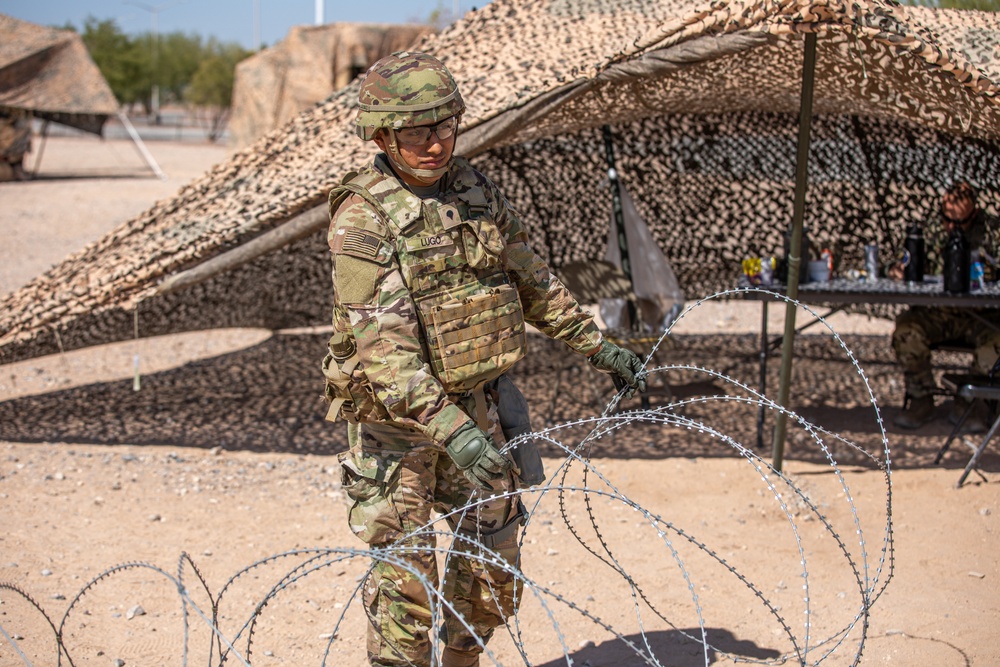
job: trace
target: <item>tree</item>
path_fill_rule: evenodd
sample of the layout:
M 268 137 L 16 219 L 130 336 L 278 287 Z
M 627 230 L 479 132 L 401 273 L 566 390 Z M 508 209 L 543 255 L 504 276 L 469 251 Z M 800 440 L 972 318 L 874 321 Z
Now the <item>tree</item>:
M 185 91 L 190 84 L 202 60 L 207 53 L 201 37 L 195 34 L 185 34 L 179 31 L 160 36 L 159 53 L 159 70 L 158 82 L 165 100 L 180 102 L 184 100 Z
M 152 83 L 152 63 L 149 51 L 122 33 L 114 20 L 99 20 L 91 16 L 86 19 L 83 32 L 81 36 L 90 54 L 119 102 L 123 104 L 131 104 L 142 102 L 148 110 Z
M 220 44 L 213 39 L 207 45 L 206 52 L 191 80 L 186 96 L 187 101 L 200 108 L 207 114 L 209 126 L 208 136 L 211 141 L 216 141 L 221 134 L 230 113 L 236 65 L 253 53 L 234 43 Z
M 436 7 L 431 12 L 426 19 L 415 17 L 410 19 L 410 23 L 420 23 L 432 26 L 436 29 L 440 30 L 461 18 L 461 14 L 445 7 L 443 0 L 438 0 Z

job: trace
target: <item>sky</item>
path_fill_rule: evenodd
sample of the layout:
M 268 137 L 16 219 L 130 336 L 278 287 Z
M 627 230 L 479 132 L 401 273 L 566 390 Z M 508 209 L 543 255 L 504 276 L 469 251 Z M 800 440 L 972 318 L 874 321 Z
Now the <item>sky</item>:
M 205 38 L 214 37 L 223 42 L 236 42 L 249 49 L 254 49 L 257 36 L 264 46 L 272 46 L 285 37 L 292 26 L 315 24 L 317 15 L 317 1 L 322 5 L 322 22 L 360 22 L 403 23 L 426 20 L 436 8 L 450 14 L 458 7 L 459 14 L 487 4 L 488 0 L 315 0 L 0 0 L 0 12 L 24 20 L 43 25 L 61 27 L 69 22 L 79 30 L 89 15 L 101 20 L 113 19 L 124 33 L 131 35 L 151 31 L 155 28 L 158 33 L 180 32 L 197 34 Z

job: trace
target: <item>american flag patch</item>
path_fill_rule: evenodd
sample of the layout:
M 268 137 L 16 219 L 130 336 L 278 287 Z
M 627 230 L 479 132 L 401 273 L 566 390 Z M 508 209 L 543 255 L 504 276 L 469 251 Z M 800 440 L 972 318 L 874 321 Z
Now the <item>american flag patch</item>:
M 345 252 L 358 256 L 374 258 L 377 256 L 379 248 L 381 244 L 381 239 L 377 236 L 360 230 L 352 229 L 348 229 L 344 236 L 342 248 Z

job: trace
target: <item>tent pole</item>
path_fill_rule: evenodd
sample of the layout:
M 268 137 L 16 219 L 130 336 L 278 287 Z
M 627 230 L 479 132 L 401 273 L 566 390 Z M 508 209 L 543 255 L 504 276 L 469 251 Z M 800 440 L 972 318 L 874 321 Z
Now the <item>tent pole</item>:
M 615 223 L 620 254 L 621 267 L 634 293 L 634 285 L 621 197 L 620 184 L 615 162 L 612 131 L 609 125 L 604 125 L 602 129 L 608 167 L 608 174 L 612 198 L 612 210 Z M 635 328 L 638 321 L 638 305 L 630 298 L 627 302 L 630 328 Z
M 50 121 L 46 119 L 43 124 L 41 134 L 41 140 L 38 151 L 32 168 L 31 175 L 33 179 L 37 176 L 48 135 L 49 125 Z
M 166 180 L 167 176 L 160 168 L 151 153 L 149 152 L 141 138 L 125 114 L 125 113 L 119 110 L 118 117 L 129 134 L 134 144 L 139 152 L 155 175 L 162 180 Z
M 806 33 L 802 76 L 799 130 L 797 152 L 796 181 L 794 200 L 792 235 L 788 254 L 787 297 L 793 301 L 797 298 L 801 262 L 809 259 L 796 256 L 801 253 L 805 200 L 808 177 L 808 164 L 816 55 L 816 33 Z M 796 305 L 790 300 L 786 305 L 784 334 L 782 342 L 782 356 L 778 404 L 783 407 L 788 406 L 795 329 Z M 778 472 L 782 470 L 787 421 L 787 413 L 779 412 L 776 416 L 772 444 L 772 465 Z

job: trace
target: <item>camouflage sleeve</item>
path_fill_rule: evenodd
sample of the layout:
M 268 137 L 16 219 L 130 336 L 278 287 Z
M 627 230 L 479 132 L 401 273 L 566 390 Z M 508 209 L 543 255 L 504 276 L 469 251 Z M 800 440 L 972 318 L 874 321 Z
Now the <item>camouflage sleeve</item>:
M 488 191 L 495 220 L 506 241 L 506 270 L 518 291 L 526 320 L 547 336 L 564 342 L 578 352 L 590 356 L 600 349 L 602 336 L 592 314 L 584 310 L 566 287 L 550 269 L 541 257 L 534 252 L 530 245 L 526 229 L 519 216 L 493 184 L 489 183 Z
M 387 233 L 370 207 L 361 198 L 351 197 L 340 209 L 331 225 L 329 240 L 333 257 L 333 278 L 335 306 L 347 316 L 356 343 L 361 366 L 377 397 L 396 423 L 419 430 L 433 442 L 442 443 L 470 418 L 450 399 L 424 359 L 421 333 L 416 308 L 405 285 Z

